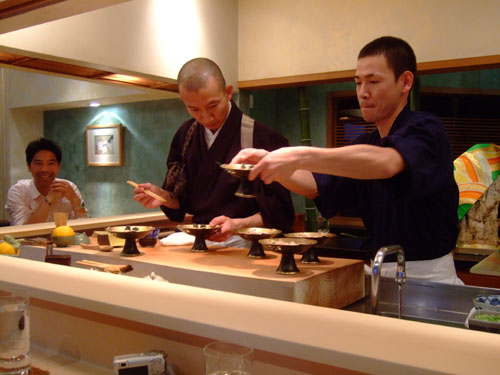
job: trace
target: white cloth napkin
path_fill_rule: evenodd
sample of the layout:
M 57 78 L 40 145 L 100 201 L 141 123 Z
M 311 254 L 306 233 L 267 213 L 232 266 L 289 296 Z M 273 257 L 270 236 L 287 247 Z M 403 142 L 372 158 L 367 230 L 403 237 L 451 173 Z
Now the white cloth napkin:
M 430 260 L 412 261 L 406 261 L 406 274 L 407 278 L 416 280 L 438 282 L 456 285 L 464 285 L 463 281 L 457 277 L 453 259 L 452 252 L 442 257 Z M 397 267 L 397 262 L 384 262 L 381 271 L 381 276 L 384 277 L 395 278 Z M 371 276 L 371 267 L 365 265 L 365 273 Z
M 184 232 L 175 232 L 160 240 L 161 245 L 168 246 L 172 246 L 191 245 L 194 243 L 195 237 Z
M 194 243 L 195 237 L 184 232 L 175 232 L 164 238 L 160 240 L 161 245 L 166 246 L 182 246 L 191 245 Z M 206 240 L 207 246 L 234 247 L 245 248 L 249 249 L 251 246 L 251 242 L 243 239 L 239 236 L 234 235 L 229 238 L 223 242 L 217 242 Z

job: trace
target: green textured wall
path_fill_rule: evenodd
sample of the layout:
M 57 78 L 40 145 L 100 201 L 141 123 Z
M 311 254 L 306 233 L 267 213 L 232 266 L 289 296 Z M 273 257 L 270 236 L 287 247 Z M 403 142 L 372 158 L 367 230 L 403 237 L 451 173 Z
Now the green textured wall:
M 459 72 L 442 74 L 424 75 L 420 77 L 422 86 L 433 87 L 445 87 L 460 88 L 494 90 L 500 89 L 500 69 L 487 69 L 483 70 L 479 70 L 466 72 Z
M 163 100 L 131 103 L 93 108 L 83 108 L 48 111 L 44 112 L 44 136 L 57 142 L 62 148 L 63 158 L 59 177 L 68 179 L 76 183 L 81 191 L 90 215 L 94 217 L 124 214 L 148 211 L 132 199 L 132 187 L 125 182 L 131 180 L 138 182 L 151 182 L 161 186 L 166 170 L 166 159 L 172 137 L 180 124 L 189 118 L 184 106 L 179 99 Z M 122 167 L 105 167 L 87 166 L 86 143 L 86 125 L 113 124 L 121 123 L 123 127 L 124 163 Z
M 288 137 L 291 145 L 300 145 L 300 129 L 298 107 L 298 88 L 285 88 L 283 89 L 261 90 L 249 90 L 245 94 L 253 96 L 253 107 L 250 111 L 250 116 L 263 122 L 277 129 Z M 355 90 L 355 82 L 344 82 L 344 83 L 313 85 L 306 87 L 307 100 L 310 112 L 311 141 L 313 146 L 322 147 L 326 146 L 326 128 L 327 116 L 326 112 L 327 96 L 329 92 Z M 421 86 L 432 87 L 439 87 L 489 89 L 500 90 L 500 69 L 474 71 L 439 74 L 420 75 Z
M 287 137 L 291 146 L 296 146 L 300 145 L 300 121 L 298 109 L 299 103 L 298 88 L 284 88 L 283 89 L 263 90 L 253 90 L 245 93 L 253 96 L 253 108 L 250 109 L 250 116 L 274 128 Z M 326 112 L 327 94 L 332 91 L 355 90 L 354 82 L 346 82 L 342 83 L 317 85 L 306 86 L 306 93 L 309 110 L 311 141 L 312 146 L 321 147 L 326 147 L 326 130 L 327 116 Z M 295 210 L 298 213 L 304 213 L 305 209 L 304 197 L 292 193 Z
M 126 180 L 161 184 L 166 170 L 165 163 L 173 135 L 182 122 L 189 117 L 182 102 L 177 99 L 171 99 L 97 107 L 50 111 L 44 112 L 44 135 L 60 144 L 63 150 L 63 162 L 59 176 L 75 182 L 81 190 L 92 217 L 113 215 L 149 211 L 132 200 L 132 188 L 126 184 Z M 300 128 L 298 108 L 298 88 L 284 88 L 280 89 L 247 91 L 240 93 L 241 108 L 245 113 L 275 129 L 287 137 L 291 146 L 300 145 Z M 124 128 L 124 167 L 87 167 L 86 154 L 85 134 L 87 125 L 121 123 Z M 354 81 L 334 84 L 312 85 L 306 88 L 310 119 L 312 146 L 322 147 L 326 146 L 326 104 L 328 92 L 355 89 Z M 429 75 L 421 76 L 421 86 L 500 89 L 500 69 Z M 304 212 L 304 198 L 292 194 L 297 214 Z M 253 96 L 253 107 L 249 108 L 249 95 Z
M 253 96 L 253 107 L 250 111 L 250 116 L 263 122 L 277 129 L 289 139 L 290 145 L 295 146 L 300 144 L 300 126 L 298 108 L 298 88 L 282 88 L 284 89 L 260 90 L 252 90 L 244 93 Z M 312 146 L 321 147 L 326 147 L 327 103 L 327 96 L 329 92 L 349 90 L 355 90 L 355 82 L 344 82 L 344 83 L 313 85 L 305 87 L 309 109 L 311 138 Z M 474 71 L 424 75 L 420 76 L 421 86 L 438 87 L 495 89 L 500 90 L 500 69 Z M 304 197 L 292 194 L 296 213 L 304 213 Z

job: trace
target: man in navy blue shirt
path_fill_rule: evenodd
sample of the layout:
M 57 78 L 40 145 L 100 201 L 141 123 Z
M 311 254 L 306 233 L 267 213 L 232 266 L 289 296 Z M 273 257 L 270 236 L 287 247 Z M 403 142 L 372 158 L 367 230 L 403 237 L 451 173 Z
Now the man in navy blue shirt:
M 242 150 L 231 163 L 257 163 L 249 177 L 253 179 L 258 177 L 267 183 L 278 181 L 290 190 L 315 200 L 317 206 L 324 217 L 333 217 L 339 210 L 355 205 L 360 206 L 363 221 L 371 240 L 372 257 L 381 246 L 397 244 L 402 245 L 407 262 L 407 276 L 424 280 L 460 284 L 461 280 L 457 278 L 452 255 L 458 233 L 458 189 L 453 176 L 453 160 L 448 140 L 441 119 L 428 113 L 411 111 L 408 106 L 408 98 L 416 73 L 416 59 L 412 48 L 402 39 L 391 37 L 381 37 L 368 44 L 359 52 L 355 78 L 358 101 L 365 121 L 375 123 L 377 129 L 357 138 L 352 145 L 336 148 L 292 147 L 282 148 L 272 152 L 253 149 Z M 382 275 L 395 276 L 395 264 L 384 263 Z

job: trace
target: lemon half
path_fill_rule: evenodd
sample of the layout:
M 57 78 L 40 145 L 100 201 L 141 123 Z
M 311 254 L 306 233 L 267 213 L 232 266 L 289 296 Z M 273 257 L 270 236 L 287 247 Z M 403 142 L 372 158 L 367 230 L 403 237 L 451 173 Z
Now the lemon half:
M 17 255 L 17 252 L 13 246 L 6 242 L 0 241 L 0 254 L 9 255 Z

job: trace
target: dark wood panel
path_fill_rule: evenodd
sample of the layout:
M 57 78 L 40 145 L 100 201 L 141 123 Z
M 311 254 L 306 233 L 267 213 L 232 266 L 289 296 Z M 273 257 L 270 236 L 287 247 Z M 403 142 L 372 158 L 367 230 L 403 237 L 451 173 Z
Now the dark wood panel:
M 5 0 L 0 2 L 0 19 L 12 17 L 44 7 L 48 6 L 65 1 L 67 0 Z
M 467 285 L 474 286 L 494 288 L 500 288 L 500 277 L 496 276 L 475 274 L 469 272 L 470 268 L 476 263 L 473 262 L 459 261 L 455 260 L 455 265 L 458 277 Z

